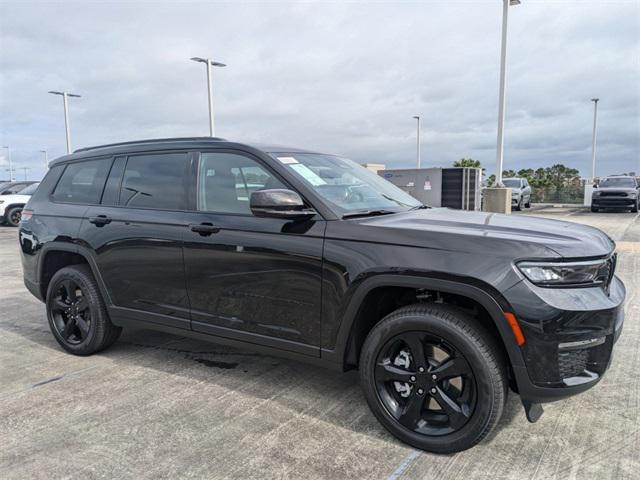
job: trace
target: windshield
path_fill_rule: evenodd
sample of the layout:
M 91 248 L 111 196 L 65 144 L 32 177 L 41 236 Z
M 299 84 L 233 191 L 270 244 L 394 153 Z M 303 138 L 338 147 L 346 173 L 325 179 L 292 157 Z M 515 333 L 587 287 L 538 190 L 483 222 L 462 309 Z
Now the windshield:
M 504 179 L 503 182 L 505 186 L 505 187 L 512 188 L 520 188 L 521 186 L 521 181 L 518 179 Z
M 636 188 L 636 184 L 633 178 L 606 178 L 601 180 L 599 186 L 605 188 Z
M 371 171 L 348 159 L 330 155 L 302 153 L 278 153 L 272 155 L 291 170 L 298 177 L 313 189 L 324 200 L 333 205 L 342 214 L 351 212 L 377 210 L 383 209 L 398 212 L 422 206 L 421 203 L 397 187 Z
M 34 183 L 24 188 L 18 192 L 18 194 L 23 195 L 32 195 L 36 190 L 39 184 L 40 183 Z

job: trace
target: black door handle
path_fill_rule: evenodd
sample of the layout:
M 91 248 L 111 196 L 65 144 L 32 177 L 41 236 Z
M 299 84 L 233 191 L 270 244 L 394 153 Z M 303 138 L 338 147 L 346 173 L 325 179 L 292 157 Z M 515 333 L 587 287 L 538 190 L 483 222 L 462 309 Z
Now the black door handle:
M 199 224 L 190 224 L 189 227 L 191 231 L 199 233 L 202 236 L 208 236 L 214 233 L 218 233 L 220 230 L 220 228 L 213 225 L 213 224 L 206 222 Z
M 107 215 L 100 215 L 93 217 L 89 217 L 89 222 L 99 227 L 101 227 L 107 224 L 111 223 L 112 219 L 111 218 L 106 216 Z

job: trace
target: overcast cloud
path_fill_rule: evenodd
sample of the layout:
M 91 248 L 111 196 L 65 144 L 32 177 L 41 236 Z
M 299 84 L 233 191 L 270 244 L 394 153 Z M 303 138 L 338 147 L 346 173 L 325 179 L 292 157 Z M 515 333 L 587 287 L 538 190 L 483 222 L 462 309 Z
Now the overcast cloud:
M 208 56 L 228 64 L 227 68 L 215 70 L 216 134 L 230 139 L 261 141 L 311 148 L 342 154 L 360 162 L 386 163 L 390 167 L 411 167 L 415 161 L 415 114 L 423 117 L 423 165 L 447 165 L 461 157 L 476 157 L 492 173 L 495 160 L 501 9 L 501 0 L 471 1 L 445 1 L 357 3 L 241 2 L 0 2 L 0 143 L 11 146 L 14 165 L 30 167 L 29 176 L 36 179 L 44 173 L 41 149 L 48 149 L 51 159 L 65 153 L 62 100 L 46 93 L 50 90 L 67 90 L 83 96 L 69 101 L 73 148 L 111 142 L 153 137 L 208 135 L 205 66 L 187 60 L 193 56 Z M 559 1 L 523 0 L 521 5 L 510 8 L 505 153 L 505 168 L 539 167 L 562 163 L 579 169 L 584 176 L 590 175 L 592 97 L 599 97 L 598 175 L 640 170 L 640 1 Z M 0 153 L 0 178 L 6 178 L 6 150 Z

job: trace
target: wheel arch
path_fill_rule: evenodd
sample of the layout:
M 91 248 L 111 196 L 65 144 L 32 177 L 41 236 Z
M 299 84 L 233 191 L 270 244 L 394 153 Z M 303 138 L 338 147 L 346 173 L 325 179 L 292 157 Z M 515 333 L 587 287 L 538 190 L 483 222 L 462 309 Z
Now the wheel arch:
M 382 274 L 364 280 L 353 294 L 345 311 L 338 335 L 335 350 L 326 353 L 345 370 L 354 367 L 361 347 L 368 332 L 388 311 L 374 321 L 366 320 L 366 309 L 370 307 L 372 298 L 384 305 L 385 299 L 383 293 L 396 291 L 405 293 L 411 290 L 437 292 L 466 299 L 482 307 L 487 315 L 511 366 L 524 366 L 522 353 L 516 342 L 512 331 L 504 316 L 510 309 L 506 301 L 494 292 L 490 293 L 478 286 L 455 280 L 445 280 L 437 278 Z M 386 308 L 390 308 L 387 303 Z
M 76 245 L 62 242 L 50 242 L 45 244 L 40 252 L 37 269 L 37 277 L 42 298 L 46 301 L 46 295 L 49 282 L 55 273 L 62 268 L 73 265 L 80 264 L 87 264 L 98 284 L 101 293 L 106 304 L 111 304 L 110 298 L 108 292 L 101 276 L 94 257 L 89 249 L 80 245 Z

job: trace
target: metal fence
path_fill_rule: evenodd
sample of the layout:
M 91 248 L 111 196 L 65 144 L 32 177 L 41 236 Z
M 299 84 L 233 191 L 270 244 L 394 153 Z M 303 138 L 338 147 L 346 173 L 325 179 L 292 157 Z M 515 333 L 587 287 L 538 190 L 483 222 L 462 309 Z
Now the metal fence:
M 534 203 L 556 203 L 579 204 L 583 204 L 584 194 L 584 186 L 566 186 L 559 189 L 556 187 L 538 187 L 536 188 L 532 187 L 532 197 L 531 201 Z

